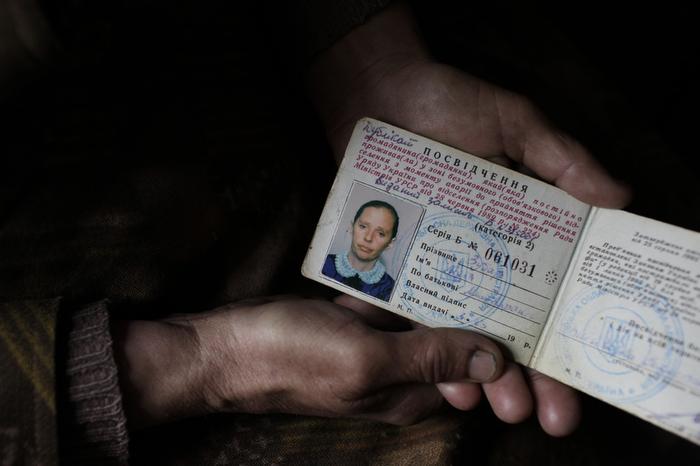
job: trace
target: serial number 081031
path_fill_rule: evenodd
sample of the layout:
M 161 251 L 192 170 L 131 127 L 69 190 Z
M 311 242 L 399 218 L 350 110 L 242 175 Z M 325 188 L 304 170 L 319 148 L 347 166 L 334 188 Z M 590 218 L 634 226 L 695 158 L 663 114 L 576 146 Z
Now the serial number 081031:
M 497 264 L 510 269 L 510 270 L 519 272 L 529 277 L 533 277 L 536 266 L 535 264 L 530 264 L 524 260 L 510 256 L 492 248 L 488 248 L 485 253 L 484 258 Z

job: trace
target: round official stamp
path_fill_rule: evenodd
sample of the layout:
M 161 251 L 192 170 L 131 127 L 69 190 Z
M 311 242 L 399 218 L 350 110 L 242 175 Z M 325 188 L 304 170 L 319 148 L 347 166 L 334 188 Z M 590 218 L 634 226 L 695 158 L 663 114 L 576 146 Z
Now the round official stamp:
M 487 250 L 504 255 L 508 254 L 505 242 L 499 238 L 477 230 L 476 226 L 484 221 L 473 215 L 468 216 L 446 213 L 440 213 L 425 218 L 417 231 L 412 252 L 400 279 L 401 305 L 424 322 L 444 326 L 471 326 L 478 327 L 501 306 L 506 297 L 511 277 L 511 270 L 494 261 L 485 260 L 484 255 Z
M 683 345 L 683 334 L 680 322 L 673 314 L 667 301 L 658 297 L 650 306 L 620 306 L 620 299 L 596 288 L 589 288 L 575 296 L 567 305 L 557 327 L 557 355 L 571 383 L 591 393 L 620 404 L 637 403 L 650 398 L 662 391 L 675 377 L 681 362 L 678 352 L 674 350 L 674 345 Z

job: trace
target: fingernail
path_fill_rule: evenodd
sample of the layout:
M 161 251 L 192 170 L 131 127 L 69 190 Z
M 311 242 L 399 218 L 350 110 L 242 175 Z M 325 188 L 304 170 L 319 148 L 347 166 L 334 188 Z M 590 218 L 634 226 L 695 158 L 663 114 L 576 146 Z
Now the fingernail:
M 490 379 L 494 375 L 496 368 L 496 360 L 493 354 L 485 351 L 476 351 L 472 356 L 470 362 L 468 375 L 471 380 L 478 381 L 485 381 Z

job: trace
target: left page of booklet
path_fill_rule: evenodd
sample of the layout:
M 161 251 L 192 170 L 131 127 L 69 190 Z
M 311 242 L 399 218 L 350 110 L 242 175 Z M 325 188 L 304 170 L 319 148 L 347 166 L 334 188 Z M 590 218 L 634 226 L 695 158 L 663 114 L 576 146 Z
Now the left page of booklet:
M 575 199 L 556 187 L 426 138 L 376 120 L 365 118 L 357 123 L 318 225 L 302 269 L 304 276 L 431 327 L 459 327 L 483 333 L 502 343 L 518 363 L 528 363 L 547 319 L 591 207 Z

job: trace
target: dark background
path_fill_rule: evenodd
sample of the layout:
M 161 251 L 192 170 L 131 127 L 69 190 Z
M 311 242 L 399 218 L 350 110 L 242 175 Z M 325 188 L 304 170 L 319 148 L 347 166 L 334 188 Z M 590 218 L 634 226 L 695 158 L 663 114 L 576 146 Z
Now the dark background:
M 302 70 L 306 59 L 297 39 L 298 29 L 287 8 L 268 5 L 175 6 L 152 2 L 53 10 L 54 22 L 67 47 L 63 61 L 7 98 L 0 113 L 2 128 L 0 178 L 0 214 L 6 219 L 22 208 L 25 197 L 42 191 L 60 193 L 59 213 L 74 201 L 95 198 L 124 183 L 135 166 L 147 181 L 151 168 L 170 165 L 186 171 L 206 161 L 207 176 L 215 174 L 220 183 L 211 187 L 223 202 L 233 204 L 244 228 L 275 229 L 275 202 L 296 189 L 309 218 L 317 218 L 334 172 L 322 129 L 305 95 Z M 696 133 L 698 101 L 698 33 L 690 7 L 670 2 L 611 9 L 609 2 L 467 2 L 418 1 L 415 14 L 436 58 L 531 97 L 555 123 L 582 141 L 614 175 L 630 183 L 636 194 L 629 211 L 700 231 Z M 585 395 L 582 428 L 564 440 L 545 436 L 533 419 L 515 427 L 498 422 L 485 405 L 465 415 L 458 461 L 476 464 L 700 464 L 700 448 Z M 208 279 L 195 267 L 171 273 L 177 277 L 161 285 L 158 301 L 125 300 L 124 315 L 156 315 L 165 311 L 201 309 L 217 303 L 219 283 L 208 278 L 242 258 L 213 249 L 201 260 Z M 144 463 L 187 458 L 194 448 L 227 427 L 225 416 L 180 423 L 134 436 L 135 459 Z M 277 279 L 279 291 L 327 292 L 299 277 L 298 268 L 314 228 L 313 223 L 298 226 L 285 267 Z M 70 282 L 68 286 L 77 301 L 101 297 L 101 290 Z M 319 160 L 312 184 L 302 161 Z M 238 224 L 225 228 L 234 238 L 244 238 Z M 259 182 L 256 189 L 244 188 L 252 173 Z M 168 219 L 167 213 L 159 210 L 150 213 Z M 194 202 L 192 210 L 207 208 Z
M 427 39 L 438 58 L 531 97 L 558 126 L 567 130 L 587 146 L 615 176 L 627 182 L 634 189 L 635 198 L 627 210 L 697 231 L 700 227 L 697 142 L 699 34 L 689 9 L 678 2 L 635 4 L 626 8 L 607 2 L 475 2 L 459 7 L 447 2 L 424 2 L 418 10 Z M 566 439 L 552 439 L 540 432 L 534 419 L 517 426 L 505 426 L 483 412 L 471 420 L 472 426 L 465 429 L 465 448 L 461 449 L 460 462 L 478 464 L 569 464 L 573 465 L 614 464 L 694 464 L 700 461 L 700 448 L 597 400 L 584 396 L 583 423 L 578 431 Z
M 696 206 L 699 197 L 695 182 L 700 165 L 696 148 L 697 111 L 700 98 L 698 91 L 698 33 L 688 7 L 676 2 L 660 4 L 637 4 L 626 8 L 599 1 L 585 2 L 475 2 L 460 7 L 441 1 L 424 3 L 419 9 L 426 36 L 439 58 L 532 98 L 556 124 L 583 142 L 614 175 L 626 181 L 634 188 L 635 200 L 627 210 L 695 230 L 700 229 L 700 210 Z

